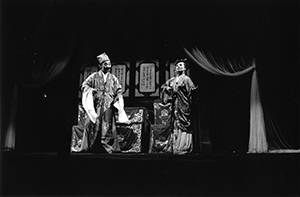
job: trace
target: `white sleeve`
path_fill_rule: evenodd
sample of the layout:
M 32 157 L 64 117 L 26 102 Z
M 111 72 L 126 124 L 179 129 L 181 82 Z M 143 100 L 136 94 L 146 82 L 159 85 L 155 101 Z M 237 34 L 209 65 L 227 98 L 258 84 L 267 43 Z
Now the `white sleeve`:
M 85 91 L 84 90 L 82 97 L 82 101 L 83 107 L 85 110 L 88 116 L 93 123 L 95 123 L 98 116 L 94 108 L 93 91 L 94 90 L 90 89 Z

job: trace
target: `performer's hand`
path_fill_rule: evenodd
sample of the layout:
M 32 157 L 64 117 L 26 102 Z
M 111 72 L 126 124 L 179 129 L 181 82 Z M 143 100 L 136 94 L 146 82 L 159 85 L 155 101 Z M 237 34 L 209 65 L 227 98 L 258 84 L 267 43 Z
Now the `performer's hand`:
M 97 97 L 98 92 L 97 89 L 92 89 L 92 94 L 94 99 L 98 98 Z
M 96 90 L 98 89 L 92 89 L 92 94 L 95 95 L 96 95 L 98 91 Z
M 172 89 L 172 87 L 168 86 L 166 88 L 167 91 L 171 91 Z

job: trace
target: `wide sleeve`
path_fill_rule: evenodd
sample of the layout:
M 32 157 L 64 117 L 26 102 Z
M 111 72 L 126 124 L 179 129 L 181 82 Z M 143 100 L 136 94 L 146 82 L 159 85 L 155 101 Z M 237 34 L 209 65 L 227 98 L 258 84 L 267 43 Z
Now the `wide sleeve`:
M 171 81 L 175 79 L 173 78 L 172 78 L 167 81 L 161 86 L 161 99 L 163 104 L 170 103 L 172 102 L 173 94 L 174 93 L 173 88 L 171 84 Z
M 95 73 L 97 72 L 93 73 L 89 76 L 86 79 L 82 84 L 81 89 L 81 90 L 83 93 L 90 90 L 94 90 L 95 86 L 95 77 L 97 73 Z
M 97 114 L 94 107 L 94 99 L 93 94 L 95 90 L 95 79 L 96 73 L 97 72 L 93 73 L 82 83 L 81 91 L 82 89 L 82 101 L 83 107 L 85 110 L 90 120 L 94 123 L 96 122 Z
M 95 110 L 94 105 L 93 93 L 92 89 L 86 89 L 83 93 L 82 97 L 82 101 L 83 107 L 85 110 L 90 120 L 94 123 L 96 122 L 96 119 L 98 116 Z
M 186 82 L 185 86 L 186 84 L 186 89 L 190 92 L 196 89 L 196 88 L 193 82 L 190 77 L 188 77 L 186 78 Z

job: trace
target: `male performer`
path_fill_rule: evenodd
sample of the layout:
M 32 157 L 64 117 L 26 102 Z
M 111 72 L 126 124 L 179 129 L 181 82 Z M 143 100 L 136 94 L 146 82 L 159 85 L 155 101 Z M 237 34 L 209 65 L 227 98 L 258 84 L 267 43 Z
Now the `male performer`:
M 97 57 L 99 64 L 100 70 L 91 74 L 82 84 L 83 98 L 82 97 L 83 106 L 88 116 L 85 128 L 86 140 L 86 145 L 88 149 L 93 147 L 97 143 L 101 143 L 102 145 L 108 153 L 119 152 L 120 150 L 119 144 L 117 140 L 116 122 L 114 114 L 113 105 L 120 106 L 121 102 L 121 109 L 124 105 L 122 94 L 122 87 L 119 82 L 116 76 L 110 73 L 111 67 L 111 63 L 109 58 L 106 53 L 102 53 Z M 120 105 L 116 105 L 117 102 Z

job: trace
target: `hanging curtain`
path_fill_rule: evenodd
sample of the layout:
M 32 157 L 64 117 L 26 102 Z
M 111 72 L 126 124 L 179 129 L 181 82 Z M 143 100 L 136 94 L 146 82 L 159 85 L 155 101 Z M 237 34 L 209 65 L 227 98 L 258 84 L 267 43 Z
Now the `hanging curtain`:
M 27 14 L 37 14 L 35 21 L 24 19 L 24 31 L 33 35 L 35 35 L 30 48 L 24 57 L 15 59 L 15 64 L 19 66 L 17 71 L 19 72 L 16 84 L 20 84 L 28 88 L 40 88 L 52 81 L 62 73 L 66 68 L 72 56 L 77 33 L 76 29 L 78 24 L 76 23 L 77 15 L 73 14 L 65 3 L 61 2 L 49 2 L 39 8 L 44 10 L 40 12 L 38 12 L 30 6 L 23 8 L 28 10 Z M 15 119 L 17 108 L 17 94 L 14 94 L 14 98 L 12 101 L 12 111 L 8 129 L 4 135 L 4 148 L 10 149 L 14 148 L 16 117 Z M 65 15 L 66 11 L 70 14 Z M 36 23 L 36 26 L 31 25 Z M 13 28 L 14 23 L 11 24 Z M 63 16 L 69 16 L 67 17 L 61 17 Z
M 209 58 L 202 52 L 196 48 L 197 49 L 192 49 L 190 53 L 185 47 L 184 50 L 191 59 L 201 67 L 209 72 L 213 74 L 227 76 L 239 76 L 245 74 L 249 72 L 255 68 L 254 63 L 245 63 L 244 60 L 242 66 L 241 64 L 233 63 L 228 60 L 228 66 L 227 66 L 223 63 L 217 63 L 216 61 L 211 54 L 209 54 Z
M 69 5 L 62 1 L 51 1 L 35 6 L 29 4 L 23 8 L 25 17 L 21 18 L 16 17 L 12 19 L 12 23 L 9 23 L 11 29 L 16 29 L 16 24 L 14 20 L 18 20 L 22 21 L 22 27 L 23 33 L 19 35 L 26 35 L 30 36 L 30 46 L 26 47 L 24 56 L 20 57 L 15 57 L 13 62 L 9 66 L 16 66 L 17 85 L 21 84 L 23 86 L 29 88 L 39 88 L 44 86 L 58 77 L 66 68 L 74 54 L 75 44 L 78 43 L 77 38 L 78 33 L 77 29 L 79 25 L 78 20 L 78 9 L 68 9 Z M 15 125 L 16 119 L 12 117 L 9 124 L 9 128 L 3 136 L 4 136 L 5 147 L 13 147 L 15 136 Z M 16 111 L 17 94 L 14 97 L 12 105 L 13 107 L 11 111 Z
M 20 76 L 20 83 L 25 86 L 30 88 L 34 88 L 41 87 L 58 76 L 64 70 L 68 63 L 70 58 L 69 56 L 66 57 L 60 60 L 53 61 L 53 63 L 45 62 L 46 61 L 37 62 L 37 64 L 29 73 Z
M 9 125 L 6 131 L 5 131 L 6 133 L 4 145 L 4 150 L 11 150 L 15 149 L 15 134 L 16 130 L 15 127 L 16 119 L 17 101 L 17 96 L 18 94 L 17 89 L 17 85 L 15 85 L 13 95 L 12 102 L 12 106 L 10 116 Z
M 44 64 L 40 64 L 36 69 L 32 69 L 29 74 L 28 72 L 27 74 L 23 73 L 19 78 L 18 82 L 19 82 L 23 85 L 29 88 L 34 88 L 41 87 L 49 82 L 58 76 L 64 70 L 66 66 L 69 61 L 69 57 L 67 57 L 63 60 L 57 61 L 49 66 L 50 65 Z M 8 150 L 7 151 L 15 149 L 16 122 L 17 102 L 18 98 L 17 89 L 17 84 L 15 84 L 12 102 L 12 106 L 10 115 L 10 119 L 8 128 L 5 132 L 4 146 L 4 150 Z
M 252 77 L 250 100 L 250 135 L 249 140 L 248 153 L 261 153 L 266 152 L 268 151 L 268 147 L 266 139 L 266 134 L 264 116 L 263 109 L 261 103 L 260 97 L 256 70 L 254 70 Z
M 227 65 L 217 63 L 211 54 L 209 54 L 209 58 L 202 52 L 197 49 L 193 49 L 190 51 L 184 48 L 184 50 L 191 59 L 198 65 L 202 68 L 213 74 L 227 76 L 239 76 L 254 70 L 252 77 L 251 87 L 250 102 L 250 134 L 248 148 L 248 153 L 300 153 L 300 149 L 292 149 L 285 140 L 281 133 L 279 128 L 276 128 L 268 111 L 264 112 L 261 102 L 257 72 L 255 68 L 255 63 L 253 60 L 252 65 L 246 63 L 242 61 L 243 65 L 237 64 L 232 64 L 229 60 Z
M 271 116 L 267 111 L 263 109 L 261 102 L 257 72 L 255 68 L 255 62 L 253 61 L 251 66 L 243 61 L 242 60 L 243 65 L 237 64 L 233 64 L 228 60 L 228 65 L 220 64 L 216 62 L 211 54 L 207 58 L 204 53 L 200 51 L 197 48 L 190 51 L 188 51 L 185 47 L 184 50 L 191 59 L 195 62 L 202 68 L 213 74 L 218 75 L 228 76 L 230 77 L 235 76 L 239 76 L 254 70 L 252 77 L 251 87 L 250 102 L 250 134 L 248 148 L 248 153 L 300 153 L 300 149 L 292 149 L 285 140 L 281 133 L 280 129 L 274 125 L 274 121 L 272 120 Z
M 264 118 L 263 110 L 260 99 L 258 83 L 256 71 L 254 70 L 252 80 L 251 90 L 250 107 L 250 135 L 248 149 L 248 153 L 263 153 L 268 151 L 268 147 L 266 139 L 266 134 Z M 255 69 L 255 63 L 253 60 L 252 65 L 244 63 L 243 61 L 243 65 L 238 64 L 234 64 L 228 61 L 228 67 L 223 63 L 219 64 L 215 61 L 211 54 L 208 59 L 205 54 L 197 49 L 192 49 L 191 52 L 184 48 L 185 51 L 190 58 L 202 68 L 213 74 L 227 76 L 231 77 L 234 76 L 239 76 L 245 74 Z

